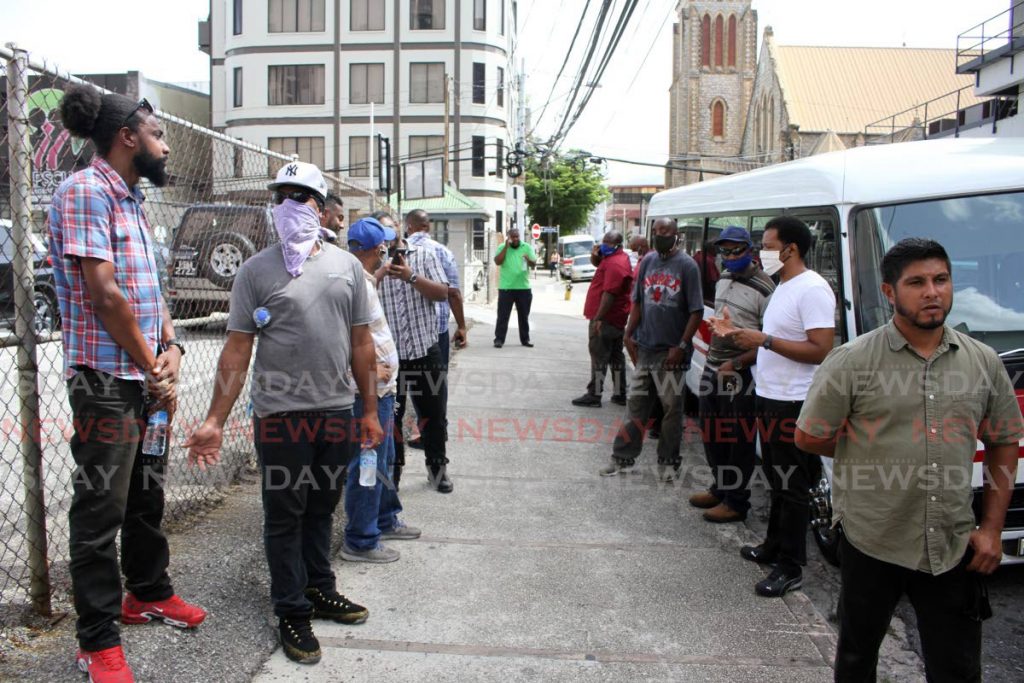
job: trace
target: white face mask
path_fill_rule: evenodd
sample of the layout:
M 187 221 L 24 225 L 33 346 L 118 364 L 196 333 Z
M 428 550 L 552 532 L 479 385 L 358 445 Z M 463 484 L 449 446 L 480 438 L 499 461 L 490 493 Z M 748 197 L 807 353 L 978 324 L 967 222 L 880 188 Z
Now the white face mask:
M 780 258 L 780 250 L 761 250 L 759 256 L 763 270 L 766 274 L 770 276 L 776 273 L 783 267 L 783 263 Z

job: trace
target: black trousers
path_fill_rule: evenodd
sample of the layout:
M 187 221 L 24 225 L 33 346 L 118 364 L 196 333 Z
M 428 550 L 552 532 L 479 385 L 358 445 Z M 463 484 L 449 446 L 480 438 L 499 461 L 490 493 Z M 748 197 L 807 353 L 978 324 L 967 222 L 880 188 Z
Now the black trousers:
M 588 346 L 591 362 L 591 380 L 586 388 L 589 394 L 598 396 L 602 395 L 606 372 L 610 369 L 613 386 L 613 395 L 626 397 L 627 386 L 624 349 L 624 330 L 602 321 L 600 333 L 595 332 L 596 323 L 590 320 L 588 332 Z
M 842 683 L 871 683 L 875 682 L 879 647 L 887 631 L 895 608 L 902 595 L 906 594 L 916 614 L 928 682 L 967 683 L 981 681 L 981 622 L 991 614 L 983 576 L 966 570 L 970 555 L 970 550 L 954 569 L 938 575 L 907 569 L 870 557 L 853 546 L 844 536 L 840 548 L 842 583 L 838 609 L 839 637 L 835 667 L 835 681 Z
M 307 616 L 312 613 L 312 605 L 304 594 L 307 587 L 328 591 L 335 589 L 335 576 L 331 568 L 330 549 L 333 514 L 340 500 L 345 479 L 345 468 L 358 444 L 351 410 L 338 411 L 282 413 L 254 419 L 254 437 L 261 470 L 264 517 L 264 542 L 271 581 L 271 598 L 276 617 Z
M 514 304 L 517 312 L 520 342 L 524 344 L 530 342 L 529 323 L 529 316 L 533 295 L 531 289 L 521 290 L 499 290 L 497 319 L 495 330 L 495 341 L 505 343 L 511 312 Z
M 810 510 L 810 490 L 819 484 L 822 474 L 820 457 L 800 450 L 794 442 L 796 420 L 802 407 L 802 401 L 777 401 L 757 396 L 756 401 L 762 448 L 762 463 L 770 488 L 770 515 L 765 545 L 767 550 L 777 552 L 779 565 L 794 571 L 806 563 L 806 541 Z
M 125 577 L 125 587 L 142 601 L 157 601 L 169 598 L 174 592 L 167 571 L 170 549 L 161 528 L 164 503 L 165 458 L 145 456 L 140 453 L 146 418 L 143 384 L 86 368 L 68 381 L 68 392 L 76 430 L 69 445 L 77 467 L 73 479 L 73 496 L 69 514 L 70 540 L 70 568 L 80 648 L 89 652 L 105 649 L 120 644 L 119 621 L 122 601 L 121 571 Z M 121 530 L 121 561 L 119 570 L 116 537 Z
M 448 463 L 446 455 L 447 427 L 447 367 L 438 344 L 434 344 L 428 351 L 426 357 L 410 360 L 400 360 L 397 382 L 395 431 L 395 471 L 394 480 L 397 487 L 401 477 L 401 471 L 405 465 L 405 449 L 401 426 L 406 410 L 406 396 L 411 399 L 420 421 L 419 428 L 427 465 L 431 468 L 441 467 Z
M 750 369 L 745 369 L 735 375 L 720 377 L 715 370 L 707 368 L 702 376 L 699 402 L 701 427 L 706 458 L 714 477 L 710 491 L 735 512 L 746 513 L 750 507 L 750 481 L 755 467 L 756 453 L 756 428 L 755 397 L 752 390 L 753 381 Z M 738 376 L 738 380 L 733 383 L 726 383 Z

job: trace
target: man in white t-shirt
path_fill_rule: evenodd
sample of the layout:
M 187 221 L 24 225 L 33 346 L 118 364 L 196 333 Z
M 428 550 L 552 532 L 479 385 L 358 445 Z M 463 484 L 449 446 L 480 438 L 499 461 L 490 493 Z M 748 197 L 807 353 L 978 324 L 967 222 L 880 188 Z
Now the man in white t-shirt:
M 795 424 L 816 369 L 834 346 L 836 295 L 823 277 L 807 268 L 804 260 L 811 245 L 811 233 L 803 221 L 791 216 L 773 218 L 766 225 L 760 254 L 763 270 L 770 275 L 779 272 L 780 281 L 765 309 L 762 330 L 737 328 L 726 314 L 711 321 L 713 332 L 720 336 L 730 336 L 737 346 L 747 349 L 759 348 L 755 370 L 756 402 L 762 447 L 762 464 L 771 488 L 769 525 L 766 539 L 761 545 L 742 547 L 741 554 L 746 560 L 775 565 L 770 575 L 754 587 L 758 595 L 777 598 L 801 586 L 803 566 L 806 562 L 806 539 L 811 490 L 821 479 L 821 463 L 818 456 L 800 450 L 794 443 Z

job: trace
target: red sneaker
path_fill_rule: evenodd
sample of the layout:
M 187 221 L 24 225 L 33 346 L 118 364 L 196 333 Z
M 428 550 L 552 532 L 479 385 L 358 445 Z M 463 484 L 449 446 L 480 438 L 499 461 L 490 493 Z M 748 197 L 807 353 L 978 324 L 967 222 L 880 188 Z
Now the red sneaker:
M 180 628 L 194 628 L 203 622 L 207 613 L 200 607 L 187 603 L 175 594 L 168 599 L 154 602 L 144 602 L 137 599 L 132 593 L 127 593 L 123 602 L 121 620 L 125 624 L 139 624 L 148 622 L 154 619 L 162 620 L 166 624 Z
M 120 645 L 98 651 L 90 652 L 79 650 L 76 655 L 76 662 L 79 669 L 88 674 L 90 683 L 134 683 L 133 674 L 125 659 L 122 647 Z

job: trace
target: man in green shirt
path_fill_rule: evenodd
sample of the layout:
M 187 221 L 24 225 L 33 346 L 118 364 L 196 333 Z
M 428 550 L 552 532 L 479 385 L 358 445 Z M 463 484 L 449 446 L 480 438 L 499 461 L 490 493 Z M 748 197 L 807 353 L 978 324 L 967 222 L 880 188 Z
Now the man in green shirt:
M 498 309 L 495 333 L 494 346 L 499 349 L 503 346 L 513 305 L 517 312 L 520 342 L 523 346 L 532 347 L 529 331 L 529 314 L 532 302 L 532 293 L 529 282 L 529 272 L 536 264 L 537 256 L 530 245 L 521 242 L 518 229 L 513 228 L 508 231 L 506 242 L 497 250 L 493 262 L 500 267 Z
M 833 487 L 835 518 L 843 527 L 839 633 L 835 671 L 835 681 L 874 681 L 879 649 L 895 607 L 904 592 L 915 609 L 928 681 L 981 681 L 981 621 L 991 614 L 981 576 L 995 571 L 1002 558 L 1001 534 L 1014 483 L 1024 425 L 1010 378 L 996 351 L 945 324 L 953 302 L 951 264 L 945 249 L 935 241 L 913 238 L 900 241 L 882 258 L 883 292 L 896 311 L 891 322 L 833 351 L 818 369 L 798 419 L 795 440 L 800 449 L 834 458 Z M 972 511 L 972 473 L 978 439 L 984 443 L 984 489 L 979 525 Z

